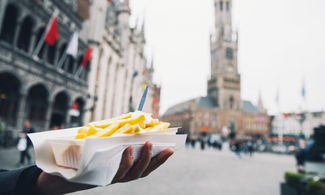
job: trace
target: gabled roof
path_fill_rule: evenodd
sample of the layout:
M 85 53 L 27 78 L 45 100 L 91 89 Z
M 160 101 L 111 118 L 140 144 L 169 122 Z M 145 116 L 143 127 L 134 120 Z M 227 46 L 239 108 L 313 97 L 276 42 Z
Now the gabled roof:
M 204 96 L 206 97 L 200 97 L 195 99 L 196 105 L 197 107 L 210 108 L 217 108 L 217 102 L 215 98 L 208 96 Z
M 186 112 L 190 110 L 190 105 L 192 100 L 188 100 L 188 101 L 183 102 L 175 105 L 169 108 L 168 109 L 163 115 L 163 116 L 167 116 L 176 114 Z
M 241 101 L 243 102 L 243 111 L 245 112 L 249 112 L 262 113 L 262 111 L 258 108 L 252 104 L 252 102 L 245 100 Z

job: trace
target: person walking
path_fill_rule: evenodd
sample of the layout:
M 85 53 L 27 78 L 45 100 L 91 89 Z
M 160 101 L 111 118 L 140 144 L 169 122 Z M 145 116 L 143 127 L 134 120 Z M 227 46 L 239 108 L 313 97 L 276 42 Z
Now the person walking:
M 34 130 L 32 126 L 30 121 L 28 120 L 27 119 L 24 123 L 24 127 L 22 132 L 20 132 L 20 139 L 18 144 L 18 148 L 20 152 L 20 160 L 17 166 L 22 166 L 25 162 L 25 158 L 27 158 L 28 165 L 29 164 L 31 164 L 31 157 L 29 153 L 29 148 L 32 144 L 31 141 L 27 135 L 29 133 L 33 133 L 34 131 Z
M 234 150 L 236 155 L 240 160 L 241 157 L 241 151 L 242 147 L 241 149 L 241 144 L 239 140 L 235 140 L 235 145 L 234 143 L 235 149 L 236 150 Z
M 247 143 L 248 151 L 251 157 L 253 156 L 254 148 L 253 143 L 250 139 Z

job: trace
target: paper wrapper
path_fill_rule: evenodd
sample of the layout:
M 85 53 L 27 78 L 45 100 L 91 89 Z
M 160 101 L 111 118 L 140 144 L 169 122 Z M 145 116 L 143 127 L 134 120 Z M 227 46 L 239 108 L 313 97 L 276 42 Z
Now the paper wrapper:
M 112 181 L 119 167 L 122 155 L 124 151 L 128 146 L 132 146 L 134 159 L 136 161 L 139 156 L 142 146 L 147 140 L 153 143 L 152 156 L 156 155 L 163 150 L 169 147 L 176 150 L 184 145 L 186 137 L 186 135 L 175 135 L 177 129 L 170 129 L 138 135 L 128 135 L 122 136 L 87 139 L 73 139 L 79 128 L 70 128 L 72 129 L 59 130 L 28 134 L 33 144 L 35 152 L 35 161 L 37 166 L 47 173 L 60 176 L 70 181 L 87 184 L 103 186 L 109 185 Z

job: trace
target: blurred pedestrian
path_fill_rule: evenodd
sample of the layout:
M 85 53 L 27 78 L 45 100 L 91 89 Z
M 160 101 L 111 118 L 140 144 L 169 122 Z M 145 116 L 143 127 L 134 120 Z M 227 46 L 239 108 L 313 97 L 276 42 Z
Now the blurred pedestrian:
M 29 153 L 29 148 L 32 144 L 31 141 L 27 135 L 29 133 L 34 133 L 34 130 L 32 126 L 30 121 L 28 120 L 27 119 L 24 123 L 24 127 L 22 132 L 19 133 L 20 139 L 18 143 L 18 149 L 20 152 L 20 160 L 17 166 L 20 166 L 24 164 L 25 162 L 25 158 L 27 158 L 28 165 L 29 164 L 31 164 L 31 157 Z
M 247 146 L 250 157 L 251 156 L 253 155 L 254 149 L 253 143 L 250 139 L 247 143 Z
M 242 149 L 244 154 L 247 155 L 248 153 L 248 149 L 247 142 L 243 142 L 242 145 Z
M 196 149 L 195 148 L 196 142 L 196 138 L 193 136 L 192 135 L 190 141 L 191 139 L 191 144 L 192 148 Z
M 241 158 L 241 151 L 242 147 L 241 149 L 241 144 L 239 140 L 235 140 L 235 145 L 234 143 L 235 150 L 234 148 L 235 153 L 238 158 Z
M 200 142 L 201 150 L 205 150 L 205 144 L 206 144 L 204 139 L 202 138 L 200 138 Z
M 188 148 L 191 142 L 190 137 L 191 136 L 187 135 L 186 140 L 186 148 Z
M 297 162 L 297 166 L 298 172 L 304 173 L 305 171 L 305 167 L 304 167 L 306 159 L 307 159 L 306 149 L 306 145 L 304 141 L 301 139 L 299 139 L 298 144 L 298 149 L 295 155 L 296 160 Z

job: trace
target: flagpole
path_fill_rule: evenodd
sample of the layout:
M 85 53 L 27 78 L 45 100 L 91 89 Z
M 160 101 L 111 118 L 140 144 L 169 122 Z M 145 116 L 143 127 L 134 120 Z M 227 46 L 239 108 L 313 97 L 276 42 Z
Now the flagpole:
M 36 47 L 32 56 L 35 58 L 36 58 L 36 57 L 39 53 L 45 41 L 45 39 L 44 38 L 51 24 L 50 24 L 54 17 L 56 17 L 58 15 L 59 11 L 56 9 L 53 13 L 47 25 L 47 26 L 42 35 L 40 38 L 40 39 Z
M 75 75 L 78 77 L 79 77 L 81 73 L 83 68 L 82 65 L 81 65 L 77 71 Z
M 67 56 L 66 49 L 63 55 L 59 61 L 57 68 L 60 69 L 64 63 L 66 59 Z

